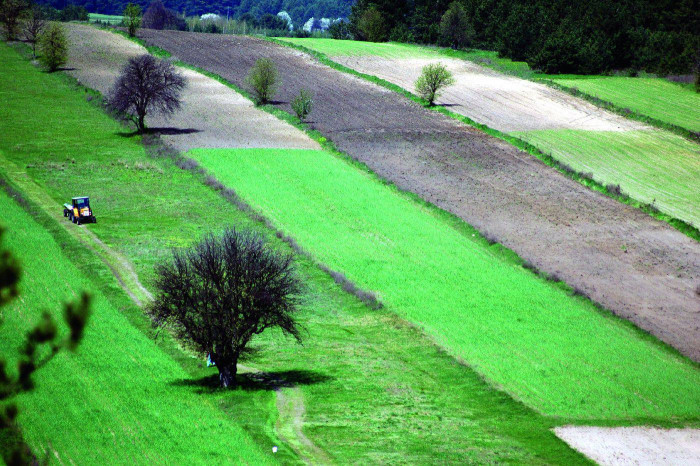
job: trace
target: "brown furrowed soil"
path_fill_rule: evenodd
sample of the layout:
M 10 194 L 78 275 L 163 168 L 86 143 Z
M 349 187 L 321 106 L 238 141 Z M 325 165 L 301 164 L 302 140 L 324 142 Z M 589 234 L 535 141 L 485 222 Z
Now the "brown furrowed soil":
M 306 54 L 259 39 L 245 37 L 143 30 L 139 34 L 149 44 L 166 49 L 179 59 L 217 74 L 246 89 L 245 77 L 257 58 L 270 57 L 277 63 L 282 81 L 275 105 L 290 111 L 289 101 L 304 87 L 314 93 L 314 109 L 310 117 L 312 127 L 334 141 L 338 147 L 402 189 L 414 192 L 433 204 L 453 213 L 513 250 L 540 269 L 558 277 L 620 315 L 634 322 L 697 361 L 700 357 L 700 297 L 694 292 L 700 281 L 700 244 L 638 210 L 601 195 L 565 177 L 524 152 L 449 118 L 431 111 L 378 86 L 321 65 Z
M 254 108 L 252 103 L 231 89 L 215 80 L 188 69 L 179 68 L 188 81 L 184 92 L 182 109 L 167 119 L 157 115 L 147 117 L 148 127 L 159 133 L 168 144 L 181 151 L 185 151 L 195 148 L 283 148 L 318 149 L 318 145 L 301 131 L 271 115 Z M 68 72 L 86 86 L 107 95 L 123 66 L 129 58 L 148 53 L 146 49 L 127 39 L 108 31 L 104 31 L 88 25 L 70 23 L 66 25 L 70 47 L 69 52 Z

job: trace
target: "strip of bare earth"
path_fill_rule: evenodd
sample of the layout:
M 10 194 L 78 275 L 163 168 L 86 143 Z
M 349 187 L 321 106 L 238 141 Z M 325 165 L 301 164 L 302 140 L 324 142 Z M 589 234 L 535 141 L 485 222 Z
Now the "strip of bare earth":
M 180 68 L 188 82 L 183 95 L 182 110 L 167 119 L 155 114 L 147 119 L 151 130 L 159 134 L 169 145 L 182 152 L 195 148 L 227 148 L 231 147 L 260 148 L 285 148 L 318 149 L 319 145 L 294 127 L 254 108 L 251 102 L 221 83 L 186 68 Z M 127 59 L 147 53 L 146 49 L 126 39 L 115 40 L 112 33 L 89 25 L 71 23 L 66 25 L 71 46 L 69 52 L 68 73 L 77 79 L 81 84 L 107 95 Z
M 565 281 L 577 290 L 665 341 L 696 361 L 700 360 L 700 327 L 696 324 L 700 306 L 695 290 L 700 278 L 700 244 L 640 211 L 588 189 L 506 143 L 437 113 L 430 111 L 379 86 L 323 66 L 306 54 L 262 40 L 248 37 L 142 30 L 140 34 L 147 44 L 166 49 L 181 60 L 219 75 L 237 86 L 246 88 L 245 77 L 257 58 L 270 57 L 277 63 L 282 82 L 275 106 L 290 112 L 289 103 L 302 87 L 313 91 L 315 107 L 308 126 L 334 141 L 338 148 L 382 177 L 467 221 L 486 235 L 502 243 L 538 268 Z

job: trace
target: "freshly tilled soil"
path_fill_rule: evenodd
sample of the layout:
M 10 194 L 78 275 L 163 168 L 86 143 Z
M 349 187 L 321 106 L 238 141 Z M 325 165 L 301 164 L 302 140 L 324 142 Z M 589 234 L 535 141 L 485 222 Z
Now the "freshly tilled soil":
M 274 104 L 290 112 L 289 102 L 303 87 L 314 94 L 314 109 L 310 116 L 310 125 L 335 142 L 339 149 L 365 164 L 380 176 L 442 208 L 453 213 L 511 249 L 538 268 L 563 280 L 584 294 L 665 341 L 696 361 L 700 361 L 700 296 L 695 292 L 700 280 L 700 244 L 640 211 L 590 190 L 510 145 L 440 114 L 428 110 L 386 89 L 322 65 L 306 54 L 259 39 L 246 37 L 166 31 L 141 30 L 140 35 L 148 43 L 168 50 L 177 58 L 220 75 L 231 82 L 248 89 L 244 79 L 257 58 L 269 57 L 277 64 L 282 82 Z

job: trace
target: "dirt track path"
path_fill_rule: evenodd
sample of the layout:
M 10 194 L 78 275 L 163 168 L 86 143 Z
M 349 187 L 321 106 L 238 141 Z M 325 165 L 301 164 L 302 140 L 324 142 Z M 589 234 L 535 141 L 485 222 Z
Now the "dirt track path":
M 311 90 L 315 96 L 310 125 L 335 142 L 338 147 L 402 189 L 415 192 L 428 201 L 455 214 L 513 250 L 540 269 L 556 275 L 617 314 L 633 322 L 700 362 L 700 297 L 694 292 L 700 281 L 700 244 L 638 210 L 596 193 L 569 179 L 525 153 L 454 120 L 426 109 L 383 88 L 321 65 L 306 54 L 261 40 L 246 37 L 144 30 L 139 33 L 148 43 L 168 50 L 184 61 L 209 70 L 242 87 L 249 69 L 258 57 L 270 57 L 277 63 L 282 81 L 276 105 L 289 112 L 289 101 L 302 87 Z
M 147 123 L 151 129 L 158 130 L 169 145 L 184 152 L 194 148 L 225 148 L 230 147 L 253 148 L 284 148 L 319 149 L 318 144 L 293 126 L 255 108 L 251 102 L 225 85 L 192 70 L 180 68 L 187 81 L 187 87 L 183 93 L 183 108 L 168 119 L 157 116 L 147 117 Z M 107 95 L 123 66 L 129 58 L 147 53 L 146 49 L 135 43 L 113 33 L 82 24 L 66 23 L 70 47 L 69 51 L 68 72 L 86 86 Z

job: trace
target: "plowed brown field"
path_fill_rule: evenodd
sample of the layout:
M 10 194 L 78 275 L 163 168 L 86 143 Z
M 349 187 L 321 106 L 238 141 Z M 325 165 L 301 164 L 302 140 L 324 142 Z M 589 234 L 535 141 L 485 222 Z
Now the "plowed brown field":
M 616 313 L 631 320 L 696 360 L 700 360 L 700 302 L 695 292 L 700 276 L 700 244 L 637 210 L 589 190 L 506 143 L 424 108 L 385 89 L 321 65 L 305 54 L 255 38 L 144 30 L 139 33 L 147 43 L 168 50 L 179 59 L 218 74 L 244 88 L 245 77 L 256 59 L 269 56 L 277 63 L 282 81 L 275 105 L 289 111 L 289 100 L 304 87 L 315 95 L 311 126 L 333 140 L 340 149 L 403 189 L 415 192 L 428 201 L 455 214 L 512 249 L 544 271 L 555 274 Z

